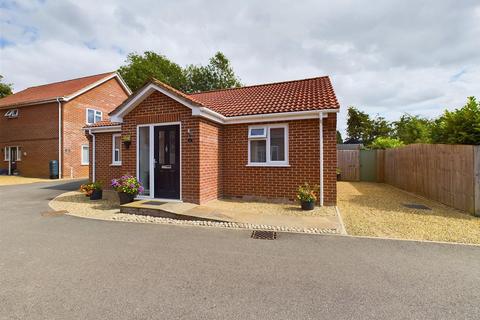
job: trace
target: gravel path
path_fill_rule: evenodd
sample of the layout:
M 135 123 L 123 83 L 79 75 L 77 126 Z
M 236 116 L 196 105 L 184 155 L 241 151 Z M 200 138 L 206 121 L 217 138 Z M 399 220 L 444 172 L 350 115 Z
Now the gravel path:
M 440 203 L 416 196 L 393 187 L 387 184 L 362 182 L 338 182 L 338 206 L 341 212 L 348 234 L 355 235 L 410 239 L 480 244 L 480 219 L 464 212 L 451 208 Z M 432 210 L 409 209 L 403 205 L 409 203 L 423 204 Z

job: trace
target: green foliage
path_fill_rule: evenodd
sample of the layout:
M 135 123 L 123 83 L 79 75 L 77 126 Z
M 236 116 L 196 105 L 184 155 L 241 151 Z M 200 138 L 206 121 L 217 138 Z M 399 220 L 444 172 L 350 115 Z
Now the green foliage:
M 466 105 L 459 109 L 452 111 L 445 110 L 442 116 L 435 120 L 432 129 L 432 143 L 459 144 L 480 144 L 480 104 L 476 101 L 475 97 L 468 97 Z
M 347 124 L 347 134 L 349 138 L 349 142 L 354 142 L 356 143 L 364 141 L 368 138 L 368 134 L 371 128 L 371 122 L 370 118 L 368 114 L 361 111 L 352 106 L 348 107 Z
M 380 149 L 395 148 L 400 147 L 404 145 L 404 143 L 398 139 L 389 137 L 378 137 L 368 146 L 372 149 Z
M 419 143 L 429 143 L 432 128 L 432 124 L 430 120 L 417 116 L 413 116 L 408 114 L 404 114 L 398 121 L 394 122 L 395 137 L 402 141 L 402 142 L 406 144 Z
M 210 60 L 208 66 L 203 66 L 191 65 L 187 66 L 184 73 L 187 80 L 186 91 L 191 93 L 205 91 L 228 88 L 237 87 L 241 86 L 240 80 L 236 76 L 228 60 L 223 53 L 217 52 Z
M 342 144 L 343 142 L 342 136 L 340 132 L 337 129 L 336 134 L 336 138 L 337 144 Z
M 142 56 L 136 53 L 130 53 L 127 57 L 126 64 L 117 70 L 132 90 L 135 91 L 139 89 L 148 81 L 153 77 L 177 89 L 188 93 L 236 87 L 241 86 L 240 80 L 236 77 L 229 61 L 222 52 L 218 52 L 210 59 L 209 64 L 205 66 L 197 65 L 190 65 L 184 68 L 162 55 L 147 50 Z
M 319 191 L 319 186 L 316 185 L 312 186 L 305 182 L 303 185 L 299 186 L 297 193 L 297 198 L 299 201 L 308 202 L 316 201 L 317 199 L 317 195 Z
M 370 117 L 367 113 L 360 111 L 352 106 L 348 108 L 347 131 L 348 137 L 349 137 L 348 141 L 352 143 L 363 143 L 367 145 L 371 143 L 376 138 L 382 136 L 390 136 L 393 130 L 392 129 L 391 124 L 387 121 L 383 117 L 377 116 L 372 119 Z
M 0 98 L 10 95 L 13 93 L 13 86 L 12 84 L 4 83 L 2 81 L 4 77 L 1 74 L 0 76 Z
M 186 79 L 182 68 L 177 64 L 171 61 L 164 56 L 147 50 L 142 56 L 136 53 L 131 53 L 127 56 L 126 65 L 120 67 L 118 71 L 130 88 L 134 91 L 139 89 L 148 81 L 152 78 L 155 78 L 177 89 L 182 90 L 186 89 Z

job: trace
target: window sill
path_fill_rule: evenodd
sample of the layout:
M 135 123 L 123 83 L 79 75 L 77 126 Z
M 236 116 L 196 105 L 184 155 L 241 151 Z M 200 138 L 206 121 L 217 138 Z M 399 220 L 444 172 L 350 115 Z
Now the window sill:
M 89 166 L 89 163 L 81 163 L 81 166 Z
M 111 166 L 122 166 L 122 163 L 113 163 L 111 164 L 109 165 Z
M 271 163 L 259 164 L 250 163 L 245 166 L 247 167 L 290 167 L 290 165 L 288 164 L 273 164 Z

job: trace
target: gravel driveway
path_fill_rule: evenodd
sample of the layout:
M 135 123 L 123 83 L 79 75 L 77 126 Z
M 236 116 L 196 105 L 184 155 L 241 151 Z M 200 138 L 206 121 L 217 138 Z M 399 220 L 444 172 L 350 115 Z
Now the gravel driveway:
M 441 241 L 480 244 L 480 219 L 469 214 L 449 207 L 434 201 L 422 198 L 393 187 L 387 184 L 363 182 L 337 182 L 338 194 L 338 205 L 348 233 L 352 235 L 384 237 L 408 239 Z M 404 204 L 419 204 L 430 208 L 426 210 L 406 208 Z

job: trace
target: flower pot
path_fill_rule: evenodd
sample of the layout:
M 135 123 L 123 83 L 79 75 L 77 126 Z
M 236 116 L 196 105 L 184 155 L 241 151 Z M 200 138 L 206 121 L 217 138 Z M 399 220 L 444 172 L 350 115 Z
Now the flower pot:
M 118 192 L 118 194 L 121 206 L 122 205 L 128 203 L 133 202 L 135 195 L 133 194 L 122 192 Z
M 93 190 L 92 194 L 90 196 L 90 200 L 101 200 L 103 196 L 103 191 L 100 189 L 96 189 L 98 190 Z
M 340 180 L 341 178 L 341 173 L 337 173 L 337 180 Z
M 301 206 L 302 210 L 313 210 L 315 206 L 315 202 L 313 201 L 301 201 Z

